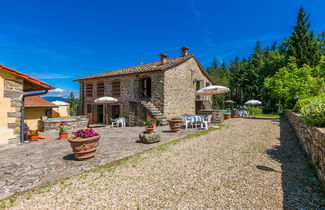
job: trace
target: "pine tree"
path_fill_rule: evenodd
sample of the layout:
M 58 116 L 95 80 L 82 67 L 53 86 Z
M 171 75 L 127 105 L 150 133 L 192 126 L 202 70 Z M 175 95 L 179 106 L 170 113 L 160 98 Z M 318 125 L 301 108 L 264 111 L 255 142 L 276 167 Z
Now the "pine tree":
M 309 30 L 310 26 L 309 18 L 309 14 L 306 13 L 303 7 L 301 7 L 298 12 L 296 25 L 294 26 L 294 30 L 291 35 L 288 41 L 288 53 L 287 51 L 288 56 L 292 56 L 296 58 L 298 67 L 302 67 L 305 63 L 311 66 L 315 66 L 319 63 L 320 59 L 320 55 L 319 51 L 320 51 L 319 45 L 317 41 L 314 37 L 313 32 Z

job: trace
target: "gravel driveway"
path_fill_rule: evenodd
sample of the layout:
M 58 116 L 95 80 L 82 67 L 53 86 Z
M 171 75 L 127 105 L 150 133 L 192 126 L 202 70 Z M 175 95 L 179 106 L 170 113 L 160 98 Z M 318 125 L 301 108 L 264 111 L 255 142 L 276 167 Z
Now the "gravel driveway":
M 203 209 L 210 208 L 216 209 L 228 208 L 272 209 L 293 208 L 307 208 L 320 209 L 325 207 L 324 195 L 320 191 L 319 183 L 315 180 L 308 167 L 307 162 L 292 130 L 285 120 L 259 119 L 232 119 L 227 121 L 225 126 L 219 130 L 175 144 L 167 148 L 161 148 L 140 155 L 122 163 L 115 167 L 105 167 L 73 177 L 55 185 L 49 186 L 25 193 L 16 197 L 12 207 L 16 209 L 65 209 L 114 208 L 170 208 L 174 209 L 179 208 Z

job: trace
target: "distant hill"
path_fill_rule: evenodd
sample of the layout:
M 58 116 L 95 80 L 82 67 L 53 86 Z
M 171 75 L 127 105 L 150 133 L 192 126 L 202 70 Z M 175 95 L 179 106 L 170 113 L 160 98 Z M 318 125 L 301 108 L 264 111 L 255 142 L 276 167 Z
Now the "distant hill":
M 55 97 L 50 96 L 46 97 L 41 97 L 48 101 L 52 102 L 53 101 L 66 101 L 67 99 L 68 98 L 59 97 Z

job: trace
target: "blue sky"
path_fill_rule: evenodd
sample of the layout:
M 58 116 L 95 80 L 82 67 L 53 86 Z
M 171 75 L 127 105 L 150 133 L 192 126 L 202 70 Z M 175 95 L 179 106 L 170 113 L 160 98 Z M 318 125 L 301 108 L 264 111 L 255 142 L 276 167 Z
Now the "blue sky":
M 241 57 L 246 56 L 251 53 L 257 39 L 261 41 L 263 46 L 270 45 L 275 39 L 279 42 L 289 36 L 295 23 L 297 11 L 302 4 L 311 15 L 312 30 L 316 33 L 325 30 L 325 0 L 245 0 L 200 0 L 178 1 L 174 0 L 156 1 L 151 0 L 145 1 L 126 0 L 122 1 L 98 0 L 58 0 L 54 1 L 34 0 L 1 0 L 0 63 L 28 74 L 44 81 L 60 89 L 50 94 L 55 95 L 64 95 L 70 91 L 78 91 L 78 83 L 71 80 L 78 77 L 114 70 L 125 67 L 158 60 L 161 52 L 167 53 L 169 57 L 180 56 L 180 46 L 186 46 L 190 48 L 190 53 L 194 53 L 204 66 L 209 66 L 214 56 L 220 61 L 228 62 L 237 55 Z

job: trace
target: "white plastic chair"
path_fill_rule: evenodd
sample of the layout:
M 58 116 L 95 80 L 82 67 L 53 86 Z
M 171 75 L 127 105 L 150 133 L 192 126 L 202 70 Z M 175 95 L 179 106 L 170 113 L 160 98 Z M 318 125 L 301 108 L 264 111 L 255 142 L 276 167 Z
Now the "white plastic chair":
M 117 123 L 115 119 L 110 118 L 111 122 L 111 126 L 114 127 L 114 126 L 118 127 Z
M 201 126 L 202 129 L 203 127 L 204 125 L 205 130 L 208 130 L 208 122 L 209 124 L 208 116 L 206 117 L 202 117 Z
M 123 117 L 119 117 L 121 118 L 117 118 L 116 121 L 116 122 L 118 128 L 120 124 L 122 126 L 120 127 L 125 127 L 126 123 L 126 119 Z
M 182 118 L 182 123 L 185 127 L 185 129 L 188 129 L 189 125 L 191 125 L 191 121 L 192 122 L 190 118 L 191 117 L 189 117 L 186 115 L 185 114 Z

